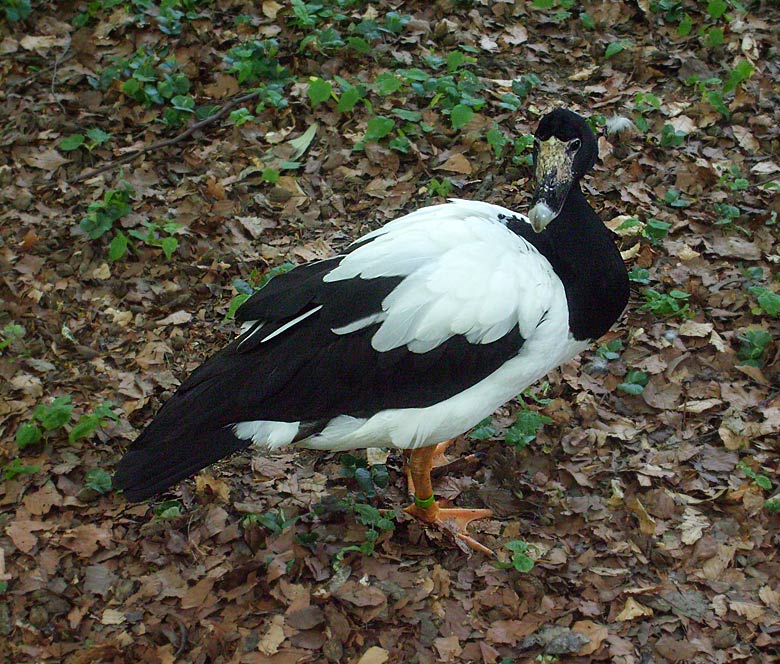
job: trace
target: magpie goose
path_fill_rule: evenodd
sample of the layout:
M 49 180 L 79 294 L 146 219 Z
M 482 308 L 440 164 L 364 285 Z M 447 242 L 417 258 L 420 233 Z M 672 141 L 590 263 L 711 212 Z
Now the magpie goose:
M 471 428 L 531 384 L 576 355 L 610 328 L 627 304 L 629 292 L 626 269 L 611 236 L 582 193 L 579 182 L 597 159 L 597 139 L 583 117 L 559 108 L 543 117 L 535 134 L 534 161 L 536 188 L 528 217 L 491 203 L 462 200 L 421 208 L 363 236 L 340 255 L 300 266 L 275 278 L 238 308 L 237 319 L 244 324 L 239 337 L 194 371 L 131 446 L 116 468 L 115 484 L 130 501 L 145 500 L 233 452 L 251 446 L 267 451 L 289 445 L 325 451 L 387 446 L 405 451 L 414 501 L 406 510 L 429 524 L 448 525 L 468 547 L 492 553 L 465 533 L 468 522 L 491 515 L 489 511 L 439 507 L 432 494 L 431 467 L 446 442 Z

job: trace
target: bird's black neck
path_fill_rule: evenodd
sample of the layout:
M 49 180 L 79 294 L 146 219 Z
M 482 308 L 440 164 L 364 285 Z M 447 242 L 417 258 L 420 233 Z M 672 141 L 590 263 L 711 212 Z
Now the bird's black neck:
M 542 233 L 535 233 L 529 224 L 519 221 L 510 222 L 509 228 L 523 237 L 548 259 L 565 288 L 569 311 L 569 324 L 573 337 L 578 340 L 595 339 L 603 335 L 619 317 L 628 302 L 629 284 L 626 269 L 619 251 L 605 226 L 590 206 L 580 188 L 579 183 L 573 183 L 559 216 Z

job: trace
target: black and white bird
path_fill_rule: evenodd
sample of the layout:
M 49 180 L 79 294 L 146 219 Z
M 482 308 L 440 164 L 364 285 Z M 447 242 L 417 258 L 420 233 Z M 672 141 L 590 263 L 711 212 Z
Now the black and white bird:
M 491 512 L 440 507 L 433 497 L 430 472 L 440 445 L 465 432 L 550 371 L 574 357 L 609 329 L 627 305 L 629 290 L 626 268 L 609 232 L 586 200 L 578 182 L 597 160 L 597 139 L 584 119 L 569 110 L 557 109 L 542 118 L 535 135 L 534 160 L 536 188 L 528 217 L 492 203 L 457 200 L 416 210 L 362 237 L 340 255 L 298 267 L 273 279 L 239 308 L 236 318 L 243 323 L 241 336 L 194 371 L 131 446 L 116 468 L 115 484 L 130 501 L 147 499 L 233 452 L 251 446 L 270 452 L 288 445 L 324 451 L 384 447 L 405 450 L 415 500 L 406 510 L 429 523 L 448 524 L 468 546 L 490 553 L 466 534 L 466 524 Z

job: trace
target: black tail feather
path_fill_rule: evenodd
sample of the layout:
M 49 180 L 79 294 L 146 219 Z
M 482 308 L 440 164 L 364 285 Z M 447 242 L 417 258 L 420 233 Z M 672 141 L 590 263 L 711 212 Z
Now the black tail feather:
M 154 496 L 220 459 L 249 446 L 251 441 L 241 440 L 235 437 L 231 427 L 223 427 L 213 430 L 202 429 L 185 437 L 171 438 L 166 436 L 152 425 L 134 442 L 130 449 L 117 465 L 114 477 L 114 486 L 122 491 L 129 501 L 141 501 Z

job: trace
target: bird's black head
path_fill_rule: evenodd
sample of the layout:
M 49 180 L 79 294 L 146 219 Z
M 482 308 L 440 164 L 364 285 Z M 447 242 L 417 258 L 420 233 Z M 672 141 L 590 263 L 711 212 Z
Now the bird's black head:
M 565 109 L 556 109 L 542 118 L 535 134 L 533 159 L 536 181 L 536 188 L 529 217 L 535 231 L 540 232 L 560 214 L 571 187 L 595 164 L 598 153 L 598 145 L 596 137 L 586 121 L 576 113 Z

